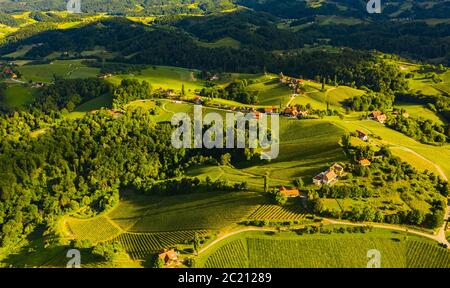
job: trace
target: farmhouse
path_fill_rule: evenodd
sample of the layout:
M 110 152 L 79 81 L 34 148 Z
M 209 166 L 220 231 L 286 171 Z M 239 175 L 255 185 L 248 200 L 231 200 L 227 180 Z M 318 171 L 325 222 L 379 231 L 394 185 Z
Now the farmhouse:
M 380 123 L 383 124 L 386 122 L 387 119 L 387 116 L 383 114 L 379 116 L 375 119 Z
M 8 67 L 3 70 L 2 77 L 7 78 L 14 79 L 18 78 L 17 74 L 10 68 Z
M 381 111 L 373 111 L 370 115 L 373 119 L 374 117 L 374 119 L 383 114 Z
M 323 184 L 328 185 L 332 184 L 337 178 L 337 176 L 335 172 L 330 170 L 330 171 L 325 172 L 323 178 Z
M 358 137 L 363 141 L 368 141 L 368 135 L 364 132 L 359 130 L 355 131 L 358 133 Z
M 41 88 L 45 86 L 46 85 L 42 82 L 35 82 L 37 83 L 33 83 L 32 87 L 35 88 Z
M 198 96 L 193 99 L 194 104 L 195 104 L 199 105 L 203 103 L 202 99 Z
M 269 113 L 273 113 L 273 109 L 271 108 L 265 108 L 264 111 L 264 113 L 271 114 Z
M 179 254 L 173 249 L 169 250 L 165 249 L 164 248 L 158 256 L 159 258 L 163 260 L 165 264 L 170 264 L 178 260 Z
M 323 185 L 331 185 L 336 182 L 339 178 L 345 176 L 345 172 L 343 167 L 342 166 L 338 164 L 334 164 L 334 165 L 330 167 L 327 171 L 321 173 L 313 178 L 313 183 L 318 186 Z
M 307 111 L 299 111 L 298 114 L 298 116 L 304 118 L 308 116 L 309 116 L 309 112 Z
M 386 122 L 387 118 L 387 116 L 380 111 L 375 111 L 371 113 L 371 117 L 372 119 L 377 121 L 382 124 L 384 124 Z
M 280 192 L 282 196 L 292 198 L 299 197 L 300 195 L 300 193 L 298 189 L 290 187 L 283 187 L 283 186 L 279 188 L 279 192 Z
M 322 185 L 323 173 L 322 173 L 318 175 L 313 178 L 313 182 L 314 184 L 320 186 L 318 185 Z
M 299 112 L 294 108 L 286 108 L 283 113 L 284 116 L 293 117 L 293 118 L 297 117 L 297 116 Z
M 331 166 L 330 170 L 334 172 L 335 172 L 336 175 L 342 177 L 340 176 L 344 176 L 344 169 L 341 165 L 337 164 L 333 164 L 335 165 Z
M 210 80 L 208 81 L 218 81 L 219 80 L 219 76 L 216 74 L 214 75 L 208 79 Z
M 361 159 L 359 162 L 360 165 L 364 167 L 367 167 L 371 165 L 371 161 L 367 159 Z
M 101 74 L 97 77 L 101 79 L 106 79 L 111 77 L 114 76 L 110 73 L 105 73 L 107 74 Z

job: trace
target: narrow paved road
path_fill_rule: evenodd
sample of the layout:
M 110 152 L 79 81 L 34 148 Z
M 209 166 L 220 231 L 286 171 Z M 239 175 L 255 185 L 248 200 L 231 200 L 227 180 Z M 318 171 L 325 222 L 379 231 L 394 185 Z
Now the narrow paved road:
M 434 240 L 442 244 L 450 245 L 446 238 L 445 237 L 445 230 L 443 234 L 440 232 L 444 231 L 441 229 L 438 234 L 434 235 L 414 230 L 408 229 L 407 228 L 395 225 L 391 225 L 371 223 L 355 223 L 347 222 L 331 219 L 326 219 L 324 220 L 330 224 L 339 225 L 359 226 L 368 225 L 369 225 L 375 228 L 378 228 L 398 231 L 407 232 L 411 234 L 412 234 L 424 237 Z
M 423 232 L 418 231 L 395 225 L 391 225 L 371 223 L 354 223 L 324 218 L 324 225 L 337 225 L 358 226 L 362 226 L 369 225 L 375 228 L 385 229 L 390 230 L 403 232 L 423 237 L 439 242 L 439 243 L 448 245 L 450 250 L 450 245 L 445 237 L 445 233 L 440 233 L 445 230 L 441 230 L 438 234 L 434 235 Z M 198 255 L 202 254 L 216 244 L 226 239 L 231 237 L 245 232 L 260 231 L 269 231 L 276 232 L 276 230 L 269 228 L 263 228 L 254 227 L 250 228 L 245 228 L 238 230 L 232 232 L 221 236 L 216 239 L 202 248 L 198 251 Z
M 296 96 L 293 94 L 290 99 L 286 105 L 286 108 L 290 108 L 291 103 L 296 99 Z
M 276 230 L 268 228 L 261 228 L 254 227 L 250 228 L 245 228 L 238 230 L 232 232 L 219 237 L 199 250 L 198 253 L 199 255 L 203 253 L 211 247 L 221 241 L 228 238 L 241 233 L 255 231 L 276 231 Z

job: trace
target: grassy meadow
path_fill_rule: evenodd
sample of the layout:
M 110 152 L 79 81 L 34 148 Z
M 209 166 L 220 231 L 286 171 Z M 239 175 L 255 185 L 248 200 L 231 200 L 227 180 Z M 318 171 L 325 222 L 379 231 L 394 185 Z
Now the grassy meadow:
M 8 86 L 5 90 L 5 104 L 9 107 L 15 109 L 19 109 L 23 108 L 34 101 L 35 95 L 37 93 L 36 89 L 28 87 L 24 87 L 23 85 L 19 84 L 13 84 Z
M 411 117 L 416 118 L 422 118 L 428 120 L 430 120 L 441 125 L 443 125 L 446 123 L 438 115 L 423 105 L 417 104 L 406 103 L 400 102 L 396 102 L 395 105 L 396 108 L 404 109 Z
M 96 77 L 100 73 L 100 69 L 88 67 L 80 62 L 83 60 L 55 60 L 49 64 L 29 65 L 24 65 L 19 67 L 18 69 L 23 76 L 21 80 L 26 82 L 30 80 L 34 82 L 44 82 L 49 83 L 53 81 L 54 75 L 65 78 L 70 79 L 85 78 Z

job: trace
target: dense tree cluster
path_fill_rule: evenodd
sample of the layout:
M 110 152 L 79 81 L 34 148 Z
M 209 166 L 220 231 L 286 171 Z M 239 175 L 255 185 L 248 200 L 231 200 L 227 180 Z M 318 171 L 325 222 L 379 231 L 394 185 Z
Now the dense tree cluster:
M 137 111 L 130 111 L 118 119 L 114 119 L 107 113 L 93 114 L 78 121 L 62 121 L 58 126 L 36 138 L 24 135 L 19 141 L 3 143 L 0 156 L 0 214 L 0 240 L 2 245 L 11 245 L 32 231 L 39 224 L 52 225 L 57 218 L 69 212 L 77 212 L 80 208 L 87 217 L 115 205 L 118 200 L 119 188 L 136 185 L 141 182 L 166 179 L 178 175 L 188 160 L 184 149 L 173 149 L 170 139 L 172 128 L 166 125 L 155 125 L 148 113 Z
M 113 106 L 117 108 L 122 106 L 131 101 L 139 99 L 148 99 L 152 98 L 152 86 L 148 82 L 144 81 L 142 83 L 137 80 L 131 79 L 125 79 L 121 81 L 121 85 L 114 90 L 113 101 Z
M 228 37 L 238 41 L 244 46 L 267 50 L 267 51 L 278 50 L 288 50 L 304 47 L 304 37 L 289 30 L 281 29 L 277 27 L 277 18 L 265 13 L 256 13 L 248 11 L 243 12 L 231 13 L 201 17 L 186 17 L 171 24 L 192 34 L 203 41 L 212 42 Z
M 16 27 L 23 23 L 24 22 L 11 16 L 5 13 L 0 12 L 0 24 L 1 24 L 12 27 Z
M 134 15 L 138 16 L 153 15 L 178 14 L 201 14 L 221 11 L 225 9 L 233 8 L 234 6 L 230 0 L 130 0 L 126 1 L 118 0 L 82 0 L 82 13 L 108 13 L 114 15 Z M 61 10 L 65 12 L 67 1 L 62 0 L 35 0 L 31 1 L 25 0 L 3 0 L 0 11 L 10 12 L 15 11 L 38 11 Z
M 391 109 L 395 100 L 395 96 L 391 94 L 371 93 L 367 93 L 361 96 L 356 96 L 348 100 L 346 104 L 351 110 L 356 111 L 373 111 L 377 110 L 386 111 Z
M 301 31 L 302 35 L 310 40 L 308 42 L 316 41 L 317 38 L 322 39 L 330 39 L 327 43 L 332 45 L 350 47 L 356 49 L 371 50 L 375 49 L 382 52 L 391 53 L 423 60 L 435 58 L 448 57 L 450 54 L 450 25 L 446 24 L 433 25 L 429 25 L 424 22 L 411 22 L 405 23 L 383 22 L 377 22 L 370 24 L 348 25 L 324 25 L 314 24 Z
M 387 126 L 402 133 L 423 143 L 428 144 L 445 143 L 449 141 L 449 137 L 445 134 L 446 132 L 446 127 L 442 125 L 435 123 L 431 120 L 419 119 L 408 117 L 403 116 L 401 112 L 398 116 L 389 118 L 387 122 Z
M 213 181 L 208 177 L 205 182 L 201 182 L 198 178 L 190 178 L 184 177 L 180 179 L 171 179 L 163 181 L 148 183 L 144 183 L 139 187 L 135 187 L 144 193 L 154 195 L 171 195 L 188 194 L 215 191 L 231 192 L 234 191 L 244 191 L 247 187 L 247 183 L 244 182 L 240 183 L 230 183 L 225 180 L 220 179 Z
M 96 78 L 82 79 L 64 79 L 56 77 L 53 84 L 43 88 L 42 92 L 38 94 L 34 104 L 35 107 L 47 113 L 60 110 L 64 108 L 71 112 L 79 105 L 90 100 L 112 92 L 112 88 L 111 84 Z
M 8 145 L 9 146 L 14 145 L 14 142 L 25 139 L 34 131 L 48 127 L 55 123 L 60 117 L 59 113 L 54 113 L 47 115 L 36 109 L 28 111 L 11 112 L 3 114 L 0 114 L 0 155 Z
M 354 186 L 356 187 L 346 186 L 322 186 L 318 191 L 319 196 L 322 198 L 335 198 L 339 199 L 356 198 L 367 198 L 374 197 L 376 192 L 368 187 L 360 187 Z
M 309 191 L 310 206 L 311 210 L 324 216 L 329 216 L 357 221 L 371 221 L 395 224 L 407 224 L 421 226 L 433 229 L 442 226 L 446 205 L 446 199 L 450 194 L 450 187 L 448 182 L 443 180 L 431 173 L 426 173 L 419 172 L 410 165 L 393 156 L 388 148 L 382 147 L 379 151 L 375 151 L 369 146 L 353 146 L 349 140 L 349 136 L 343 136 L 342 143 L 353 164 L 348 167 L 351 176 L 355 175 L 364 178 L 364 184 L 346 183 L 329 187 L 323 187 Z M 406 209 L 400 209 L 390 200 L 382 201 L 383 206 L 376 208 L 369 203 L 362 201 L 346 209 L 341 207 L 341 210 L 324 209 L 322 198 L 354 199 L 375 198 L 381 197 L 380 188 L 390 187 L 400 194 L 401 199 L 410 207 Z M 430 209 L 424 210 L 418 210 L 414 205 L 414 199 L 418 195 L 429 204 Z M 359 160 L 364 158 L 371 159 L 372 163 L 370 167 L 364 167 L 358 164 Z
M 157 28 L 150 30 L 143 26 L 122 18 L 99 21 L 77 29 L 57 30 L 47 31 L 18 42 L 13 42 L 0 48 L 0 53 L 8 53 L 14 51 L 21 45 L 41 43 L 30 50 L 25 56 L 32 59 L 47 56 L 53 52 L 60 52 L 73 51 L 80 53 L 87 50 L 92 50 L 99 46 L 105 47 L 109 51 L 119 54 L 113 61 L 137 64 L 167 65 L 206 70 L 237 72 L 255 72 L 260 73 L 264 71 L 276 73 L 282 71 L 288 75 L 299 75 L 312 79 L 318 76 L 322 79 L 335 79 L 338 84 L 343 84 L 355 87 L 364 87 L 377 92 L 402 91 L 406 86 L 404 75 L 393 65 L 388 64 L 384 61 L 371 53 L 344 49 L 338 52 L 320 51 L 306 51 L 274 52 L 266 49 L 257 42 L 252 43 L 253 39 L 249 37 L 243 45 L 253 47 L 238 49 L 226 47 L 212 49 L 201 46 L 191 37 L 184 32 L 174 29 Z M 271 43 L 273 37 L 269 34 L 264 37 Z
M 257 92 L 248 90 L 248 82 L 245 80 L 241 80 L 239 81 L 235 81 L 229 84 L 224 88 L 217 87 L 207 88 L 203 88 L 199 93 L 200 97 L 201 96 L 212 98 L 219 98 L 236 101 L 241 103 L 248 104 L 257 104 L 259 102 Z

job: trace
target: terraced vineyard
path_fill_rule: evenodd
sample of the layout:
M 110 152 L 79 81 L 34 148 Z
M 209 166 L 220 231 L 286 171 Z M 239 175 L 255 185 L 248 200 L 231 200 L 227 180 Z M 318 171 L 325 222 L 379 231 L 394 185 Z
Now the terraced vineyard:
M 162 247 L 157 238 L 155 234 L 142 234 L 128 233 L 124 233 L 116 237 L 111 241 L 117 241 L 121 243 L 123 247 L 133 260 L 143 259 L 147 258 L 150 254 L 158 251 Z
M 198 236 L 203 237 L 210 233 L 208 230 L 191 230 L 189 231 L 183 231 L 165 232 L 157 233 L 155 234 L 162 246 L 163 247 L 165 247 L 176 244 L 180 244 L 184 243 L 193 239 L 197 232 Z
M 376 249 L 381 253 L 381 268 L 422 268 L 426 267 L 441 268 L 450 268 L 450 252 L 440 247 L 435 243 L 427 239 L 411 235 L 406 238 L 394 231 L 375 229 L 371 232 L 323 235 L 319 234 L 298 236 L 294 233 L 286 233 L 269 235 L 263 232 L 246 232 L 231 237 L 215 245 L 201 255 L 197 262 L 197 267 L 214 268 L 224 267 L 231 268 L 247 267 L 252 268 L 269 268 L 273 267 L 286 268 L 366 268 L 369 260 L 367 254 L 369 250 Z
M 305 214 L 300 207 L 293 206 L 291 207 L 284 207 L 277 205 L 273 205 L 267 204 L 269 205 L 263 205 L 259 208 L 251 215 L 250 215 L 249 219 L 254 220 L 288 220 L 292 221 L 297 220 L 301 220 L 305 218 Z
M 265 200 L 260 194 L 251 192 L 236 192 L 234 193 L 216 193 L 185 195 L 174 197 L 166 197 L 162 198 L 164 202 L 160 202 L 157 207 L 153 206 L 148 206 L 146 214 L 137 213 L 136 217 L 135 224 L 129 228 L 129 232 L 148 233 L 154 233 L 162 231 L 175 231 L 200 230 L 204 229 L 211 230 L 219 229 L 239 222 L 248 217 L 261 202 Z M 122 217 L 117 217 L 119 210 L 115 210 L 111 219 L 121 221 Z
M 205 268 L 214 268 L 218 267 L 225 268 L 248 268 L 246 242 L 241 240 L 231 241 L 230 243 L 226 244 L 216 251 L 212 256 L 208 258 L 205 264 Z
M 415 241 L 411 241 L 408 243 L 407 258 L 407 264 L 408 268 L 450 268 L 450 252 L 443 249 L 426 243 Z
M 72 218 L 68 218 L 65 223 L 66 228 L 70 235 L 74 238 L 82 240 L 88 240 L 94 243 L 102 242 L 107 241 L 117 236 L 121 231 L 118 227 L 113 225 L 106 217 L 102 216 L 87 220 L 83 220 Z
M 178 244 L 182 244 L 193 239 L 196 232 L 201 237 L 206 235 L 210 232 L 207 230 L 201 230 L 195 231 L 190 231 L 162 232 L 160 233 L 124 233 L 113 239 L 111 241 L 119 241 L 133 260 L 143 260 L 149 257 L 149 255 L 158 252 L 162 248 L 169 247 Z
M 405 252 L 403 243 L 394 241 L 389 239 L 379 239 L 375 240 L 369 239 L 328 239 L 324 238 L 320 239 L 303 239 L 301 238 L 297 240 L 248 238 L 247 242 L 249 253 L 249 259 L 250 267 L 267 268 L 273 267 L 288 268 L 345 268 L 349 267 L 354 268 L 365 268 L 368 262 L 367 253 L 370 249 L 375 248 L 380 251 L 383 257 L 382 267 L 387 268 L 399 268 L 405 266 Z

